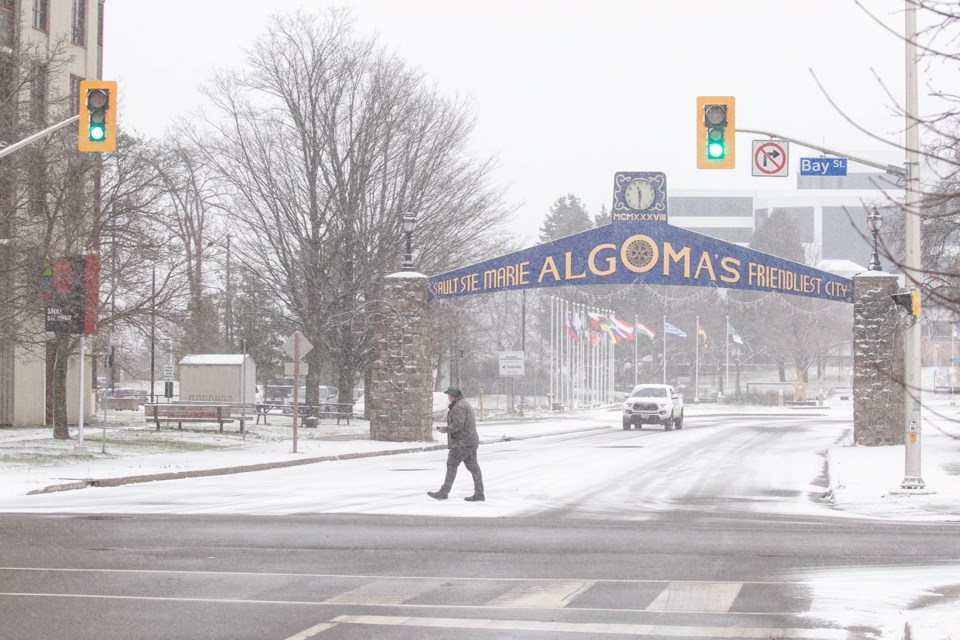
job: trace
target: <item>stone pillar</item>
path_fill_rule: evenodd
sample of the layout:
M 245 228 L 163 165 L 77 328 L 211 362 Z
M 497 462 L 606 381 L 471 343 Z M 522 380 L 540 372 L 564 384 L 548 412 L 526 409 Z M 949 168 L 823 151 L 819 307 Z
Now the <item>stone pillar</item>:
M 853 353 L 854 441 L 856 445 L 872 446 L 903 444 L 905 399 L 903 386 L 904 372 L 903 336 L 900 328 L 900 316 L 890 296 L 898 291 L 898 280 L 896 276 L 882 272 L 870 271 L 853 277 L 854 320 Z
M 430 340 L 430 323 L 427 293 L 428 283 L 426 276 L 418 273 L 404 272 L 386 276 L 377 313 L 379 327 L 374 349 L 370 395 L 370 438 L 374 440 L 397 441 L 432 441 L 432 346 Z

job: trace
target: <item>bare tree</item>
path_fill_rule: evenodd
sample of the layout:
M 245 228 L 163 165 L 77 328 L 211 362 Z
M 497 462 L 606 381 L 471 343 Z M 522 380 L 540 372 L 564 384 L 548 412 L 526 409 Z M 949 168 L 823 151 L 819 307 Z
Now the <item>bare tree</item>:
M 349 392 L 369 357 L 371 330 L 356 331 L 369 317 L 370 303 L 378 298 L 383 275 L 398 270 L 402 238 L 400 225 L 404 212 L 417 212 L 418 268 L 428 272 L 457 264 L 486 248 L 490 235 L 507 215 L 496 194 L 485 185 L 490 164 L 471 161 L 464 149 L 473 125 L 466 104 L 441 98 L 426 88 L 422 77 L 380 49 L 374 41 L 354 38 L 347 13 L 332 10 L 320 18 L 301 13 L 273 18 L 265 35 L 251 48 L 246 71 L 220 75 L 208 92 L 219 117 L 209 120 L 214 134 L 195 140 L 231 188 L 231 220 L 244 231 L 238 245 L 244 264 L 259 275 L 316 348 L 307 359 L 310 366 L 308 398 L 312 400 L 325 357 L 330 361 L 341 394 Z

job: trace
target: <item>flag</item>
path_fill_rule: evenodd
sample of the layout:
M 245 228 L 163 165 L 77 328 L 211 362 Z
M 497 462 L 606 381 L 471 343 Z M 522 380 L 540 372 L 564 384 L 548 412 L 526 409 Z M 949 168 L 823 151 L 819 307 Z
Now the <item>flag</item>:
M 610 338 L 613 344 L 619 344 L 619 339 L 617 335 L 612 328 L 609 320 L 605 316 L 601 315 L 599 318 L 599 322 L 601 331 L 607 334 Z
M 653 330 L 646 326 L 641 323 L 637 322 L 637 328 L 636 330 L 638 335 L 645 335 L 648 339 L 653 340 L 657 334 Z
M 734 343 L 742 345 L 743 343 L 742 338 L 738 335 L 733 326 L 728 323 L 727 328 L 727 333 L 730 338 Z
M 589 334 L 589 341 L 591 345 L 595 347 L 599 344 L 600 340 L 600 334 L 597 332 L 592 330 L 588 332 Z
M 619 337 L 631 342 L 633 339 L 633 334 L 634 330 L 632 326 L 628 325 L 617 319 L 613 313 L 610 318 L 613 331 L 617 333 Z
M 590 319 L 590 326 L 595 330 L 600 330 L 600 320 L 603 316 L 599 314 L 587 312 Z
M 578 310 L 574 315 L 574 323 L 576 332 L 578 336 L 577 341 L 579 342 L 581 338 L 585 337 L 585 322 L 580 312 Z
M 577 331 L 571 316 L 570 312 L 567 312 L 566 317 L 566 331 L 570 338 L 578 342 L 580 341 L 580 339 Z
M 698 336 L 702 337 L 703 343 L 704 348 L 708 348 L 708 340 L 707 335 L 705 330 L 702 326 L 698 324 Z
M 669 323 L 665 322 L 664 327 L 665 333 L 669 335 L 673 335 L 680 338 L 686 338 L 687 334 L 677 327 Z

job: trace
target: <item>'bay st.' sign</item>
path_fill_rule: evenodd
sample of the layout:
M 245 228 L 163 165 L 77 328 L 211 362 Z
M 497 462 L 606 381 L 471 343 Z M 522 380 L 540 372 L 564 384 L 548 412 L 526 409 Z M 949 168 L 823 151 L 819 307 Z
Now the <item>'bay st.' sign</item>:
M 434 299 L 518 289 L 573 285 L 628 284 L 707 286 L 745 290 L 768 291 L 847 302 L 852 300 L 851 281 L 837 275 L 667 224 L 665 176 L 658 173 L 620 173 L 615 175 L 613 220 L 611 224 L 431 277 L 429 281 L 429 296 Z

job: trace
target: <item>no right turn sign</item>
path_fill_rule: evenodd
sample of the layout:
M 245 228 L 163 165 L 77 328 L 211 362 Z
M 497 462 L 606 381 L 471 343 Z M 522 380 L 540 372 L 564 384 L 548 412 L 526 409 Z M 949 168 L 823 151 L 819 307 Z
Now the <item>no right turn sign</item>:
M 789 168 L 788 155 L 788 142 L 779 140 L 753 140 L 753 150 L 752 175 L 762 177 L 787 177 Z

